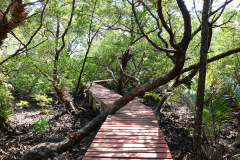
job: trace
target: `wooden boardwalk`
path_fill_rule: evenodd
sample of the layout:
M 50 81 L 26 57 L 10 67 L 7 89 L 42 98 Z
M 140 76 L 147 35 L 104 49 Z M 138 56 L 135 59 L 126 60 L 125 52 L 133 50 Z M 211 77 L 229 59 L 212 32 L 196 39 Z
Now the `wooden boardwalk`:
M 82 160 L 109 160 L 130 159 L 139 160 L 145 159 L 152 160 L 150 159 L 168 160 L 172 159 L 170 152 L 163 135 L 159 127 L 153 112 L 151 108 L 135 101 L 131 101 L 131 102 L 119 110 L 113 115 L 109 115 L 106 120 L 101 127 L 87 152 Z M 100 101 L 101 105 L 106 107 L 114 102 L 122 96 L 112 92 L 104 87 L 94 83 L 90 89 L 91 94 Z

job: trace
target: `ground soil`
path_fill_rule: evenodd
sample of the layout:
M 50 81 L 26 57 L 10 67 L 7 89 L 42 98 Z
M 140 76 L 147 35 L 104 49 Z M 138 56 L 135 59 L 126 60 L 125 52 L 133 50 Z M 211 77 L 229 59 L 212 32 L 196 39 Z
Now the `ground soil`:
M 30 102 L 28 107 L 18 108 L 20 107 L 14 107 L 15 114 L 11 118 L 9 122 L 12 127 L 15 128 L 18 133 L 17 134 L 11 133 L 6 133 L 0 137 L 0 160 L 12 160 L 19 159 L 26 150 L 40 143 L 47 142 L 58 142 L 64 140 L 68 134 L 75 132 L 78 130 L 94 118 L 98 113 L 92 111 L 92 109 L 87 105 L 83 106 L 87 111 L 79 117 L 74 116 L 67 112 L 64 107 L 60 104 L 56 104 L 56 99 L 51 107 L 43 108 L 49 110 L 49 114 L 42 114 L 42 107 L 38 106 L 36 101 L 30 97 L 16 97 L 14 103 L 24 100 Z M 97 132 L 99 128 L 96 128 L 93 132 L 72 149 L 60 155 L 63 160 L 80 160 L 83 156 L 89 147 Z M 33 130 L 34 122 L 36 122 L 41 116 L 49 120 L 51 127 L 44 132 L 34 135 Z M 78 102 L 80 105 L 81 101 Z
M 170 102 L 163 105 L 162 110 L 162 117 L 160 121 L 159 120 L 159 125 L 164 134 L 166 142 L 168 143 L 169 148 L 172 155 L 175 160 L 192 160 L 196 159 L 193 149 L 193 140 L 192 136 L 194 124 L 194 115 L 190 113 L 190 111 L 182 104 Z M 240 159 L 240 157 L 236 158 L 235 156 L 240 153 L 240 149 L 231 147 L 231 145 L 234 141 L 236 137 L 237 133 L 237 123 L 238 107 L 234 102 L 231 106 L 229 103 L 229 108 L 228 117 L 226 122 L 223 126 L 222 130 L 220 131 L 219 140 L 221 150 L 220 153 L 220 159 L 227 160 L 233 160 Z M 143 98 L 142 101 L 145 104 L 149 106 L 154 110 L 155 110 L 157 106 L 159 101 L 152 98 Z M 209 156 L 214 157 L 210 160 L 216 160 L 217 158 L 210 154 L 215 153 L 213 145 L 208 143 L 207 138 L 204 138 L 202 146 L 209 146 L 213 148 L 213 151 L 211 151 Z M 203 160 L 204 159 L 209 159 L 204 156 Z
M 64 139 L 69 134 L 75 132 L 95 117 L 98 113 L 93 112 L 91 108 L 87 105 L 85 106 L 86 112 L 79 117 L 74 116 L 67 112 L 61 104 L 57 104 L 55 99 L 51 106 L 53 107 L 44 108 L 49 110 L 49 114 L 42 114 L 43 107 L 38 106 L 36 101 L 29 96 L 23 97 L 15 96 L 15 100 L 13 103 L 13 108 L 15 112 L 14 116 L 10 118 L 9 124 L 18 132 L 17 134 L 5 132 L 0 138 L 0 160 L 12 160 L 19 159 L 25 151 L 37 144 L 45 142 L 58 142 Z M 171 152 L 174 159 L 179 160 L 191 160 L 195 158 L 193 153 L 192 140 L 193 116 L 186 113 L 185 107 L 176 103 L 169 103 L 164 106 L 162 119 L 159 124 L 161 129 L 163 132 Z M 223 159 L 233 159 L 232 156 L 236 154 L 238 150 L 227 147 L 229 143 L 230 145 L 236 136 L 237 124 L 237 107 L 231 107 L 231 119 L 221 133 L 221 139 Z M 60 155 L 63 160 L 81 160 L 95 136 L 99 128 L 96 128 L 90 135 L 72 149 Z M 44 132 L 34 135 L 33 134 L 33 128 L 34 124 L 41 116 L 49 120 L 51 127 Z M 140 98 L 138 100 L 149 106 L 154 110 L 158 103 L 158 101 L 150 98 Z M 30 102 L 28 107 L 19 108 L 14 105 L 21 100 L 24 100 Z M 81 101 L 78 102 L 80 105 Z

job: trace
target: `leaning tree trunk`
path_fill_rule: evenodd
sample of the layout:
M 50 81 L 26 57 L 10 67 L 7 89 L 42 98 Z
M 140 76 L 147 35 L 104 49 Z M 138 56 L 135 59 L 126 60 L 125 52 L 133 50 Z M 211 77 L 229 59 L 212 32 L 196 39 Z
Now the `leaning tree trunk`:
M 35 146 L 26 152 L 24 154 L 21 158 L 21 160 L 42 160 L 43 158 L 58 157 L 60 156 L 58 155 L 66 151 L 70 148 L 71 148 L 76 144 L 82 140 L 84 138 L 90 134 L 93 130 L 104 122 L 108 114 L 106 113 L 105 113 L 98 116 L 85 126 L 77 132 L 74 133 L 67 136 L 67 137 L 68 138 L 63 141 L 56 143 L 48 143 L 50 142 L 42 143 L 40 144 Z
M 78 116 L 84 111 L 85 111 L 84 107 L 83 109 L 82 106 L 79 107 L 80 111 L 78 111 L 78 110 L 75 106 L 74 101 L 73 103 L 73 99 L 72 97 L 69 93 L 65 92 L 57 87 L 55 85 L 54 87 L 54 91 L 55 89 L 56 96 L 59 102 L 65 106 L 66 110 L 70 112 L 74 115 L 78 115 Z
M 154 112 L 157 119 L 157 120 L 161 120 L 162 116 L 161 115 L 161 109 L 165 101 L 168 99 L 169 95 L 167 94 L 163 97 L 162 98 L 159 102 L 157 106 L 157 107 Z
M 173 91 L 179 86 L 182 84 L 186 84 L 187 82 L 187 84 L 191 83 L 192 78 L 197 74 L 198 70 L 198 68 L 194 69 L 189 73 L 189 74 L 185 76 L 181 79 L 177 78 L 176 79 L 175 83 L 167 90 L 170 90 L 171 92 Z M 154 112 L 158 120 L 162 119 L 161 118 L 161 114 L 160 111 L 165 101 L 167 100 L 171 93 L 164 95 L 158 104 L 158 105 Z
M 113 114 L 132 100 L 137 96 L 163 85 L 167 83 L 177 77 L 180 73 L 184 65 L 185 61 L 185 56 L 189 43 L 191 39 L 191 23 L 189 13 L 183 1 L 178 1 L 181 12 L 184 16 L 183 17 L 185 23 L 184 28 L 184 34 L 181 45 L 177 46 L 174 42 L 174 35 L 171 29 L 167 25 L 163 17 L 162 11 L 161 9 L 162 1 L 158 0 L 158 11 L 160 19 L 164 25 L 164 27 L 168 32 L 170 36 L 170 43 L 174 50 L 164 49 L 158 46 L 158 49 L 166 51 L 171 51 L 175 53 L 176 57 L 176 62 L 173 68 L 166 74 L 152 80 L 141 85 L 138 85 L 133 89 L 125 95 L 119 99 L 111 105 L 109 107 L 106 111 L 102 113 L 89 123 L 77 132 L 67 136 L 69 138 L 61 142 L 55 143 L 46 143 L 40 144 L 32 148 L 25 153 L 21 159 L 22 160 L 27 160 L 32 159 L 30 160 L 42 159 L 48 157 L 53 157 L 71 148 L 78 143 L 85 137 L 95 129 L 96 125 L 101 124 L 109 114 Z M 132 4 L 132 9 L 136 18 L 135 6 L 133 2 Z M 139 21 L 135 18 L 137 22 L 139 27 Z
M 72 147 L 76 144 L 78 143 L 96 128 L 96 126 L 100 125 L 105 119 L 109 114 L 113 114 L 132 100 L 137 96 L 167 83 L 173 79 L 178 76 L 178 75 L 182 69 L 185 61 L 185 52 L 181 53 L 180 51 L 179 53 L 180 57 L 179 58 L 176 63 L 176 64 L 173 69 L 166 74 L 149 82 L 144 83 L 146 84 L 139 85 L 124 96 L 111 105 L 109 107 L 106 111 L 102 113 L 89 123 L 77 132 L 76 132 L 72 134 L 68 135 L 68 139 L 65 140 L 57 143 L 43 143 L 36 146 L 32 148 L 25 153 L 21 159 L 22 160 L 38 160 L 49 157 L 53 157 L 57 156 Z

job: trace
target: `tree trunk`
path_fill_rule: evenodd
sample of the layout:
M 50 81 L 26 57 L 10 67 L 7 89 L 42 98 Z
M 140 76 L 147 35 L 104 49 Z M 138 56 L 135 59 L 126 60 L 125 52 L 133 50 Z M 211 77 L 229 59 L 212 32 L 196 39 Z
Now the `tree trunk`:
M 85 126 L 81 129 L 75 134 L 69 135 L 67 139 L 61 142 L 55 143 L 43 143 L 36 146 L 32 148 L 25 153 L 21 159 L 22 160 L 37 160 L 49 157 L 53 157 L 58 156 L 58 154 L 62 153 L 72 147 L 79 142 L 93 131 L 96 127 L 97 126 L 101 124 L 109 114 L 113 114 L 132 100 L 137 96 L 167 83 L 178 76 L 183 67 L 185 60 L 185 52 L 179 52 L 179 56 L 175 66 L 174 66 L 172 70 L 167 73 L 167 74 L 150 81 L 138 86 L 125 95 L 121 98 L 117 100 L 114 104 L 110 105 L 108 109 L 104 112 L 102 113 Z
M 205 86 L 206 72 L 207 56 L 208 48 L 209 44 L 208 43 L 209 29 L 208 28 L 209 10 L 210 0 L 204 0 L 203 10 L 202 19 L 202 25 L 201 40 L 200 59 L 200 63 L 199 78 L 197 91 L 196 108 L 195 118 L 194 125 L 193 144 L 197 159 L 201 159 L 202 152 L 201 151 L 201 136 L 202 120 L 204 101 L 204 94 Z
M 165 51 L 174 51 L 176 58 L 176 62 L 173 68 L 168 72 L 166 74 L 152 80 L 136 87 L 108 107 L 108 109 L 102 113 L 81 129 L 77 132 L 68 136 L 68 140 L 65 140 L 61 142 L 55 143 L 46 143 L 40 144 L 32 148 L 25 153 L 21 159 L 22 160 L 29 160 L 29 159 L 33 160 L 40 159 L 57 156 L 61 153 L 71 148 L 76 144 L 80 142 L 83 138 L 90 134 L 96 126 L 102 123 L 109 114 L 113 114 L 132 100 L 137 96 L 163 85 L 167 83 L 177 77 L 183 68 L 185 61 L 185 56 L 187 48 L 191 39 L 191 23 L 189 13 L 183 1 L 178 1 L 181 6 L 181 11 L 184 16 L 183 17 L 185 23 L 184 28 L 184 36 L 181 45 L 178 46 L 174 44 L 174 37 L 173 33 L 169 27 L 164 26 L 168 32 L 170 36 L 170 42 L 173 47 L 175 47 L 174 50 L 170 49 L 164 49 L 158 46 L 158 49 Z M 134 4 L 132 4 L 132 9 L 136 18 L 136 14 Z M 166 24 L 165 19 L 161 18 L 162 23 Z M 157 45 L 151 41 L 149 42 L 153 45 Z M 161 1 L 159 1 L 159 4 L 161 8 Z M 158 14 L 163 17 L 162 13 Z M 159 13 L 163 10 L 158 10 Z M 138 20 L 138 27 L 140 25 Z M 145 36 L 146 38 L 146 33 Z
M 66 110 L 70 112 L 74 115 L 80 115 L 78 114 L 83 113 L 81 112 L 86 110 L 80 106 L 80 111 L 77 110 L 74 105 L 75 105 L 73 101 L 73 99 L 71 95 L 69 93 L 65 92 L 57 87 L 55 85 L 54 87 L 54 91 L 55 89 L 56 96 L 59 102 L 65 106 Z
M 160 111 L 165 101 L 168 99 L 169 95 L 167 93 L 159 102 L 157 106 L 157 107 L 154 112 L 157 119 L 157 120 L 161 120 L 162 116 L 161 118 L 161 112 Z
M 127 49 L 124 54 L 123 54 L 121 58 L 121 62 L 120 62 L 122 66 L 123 72 L 120 68 L 120 76 L 118 80 L 118 84 L 117 89 L 118 94 L 123 95 L 124 93 L 123 91 L 125 83 L 124 85 L 124 76 L 122 75 L 123 73 L 126 69 L 128 63 L 130 59 L 133 55 L 132 54 L 128 54 L 130 53 L 130 49 Z
M 238 133 L 236 138 L 233 144 L 231 145 L 235 147 L 239 147 L 240 145 L 240 112 L 239 110 L 238 117 Z

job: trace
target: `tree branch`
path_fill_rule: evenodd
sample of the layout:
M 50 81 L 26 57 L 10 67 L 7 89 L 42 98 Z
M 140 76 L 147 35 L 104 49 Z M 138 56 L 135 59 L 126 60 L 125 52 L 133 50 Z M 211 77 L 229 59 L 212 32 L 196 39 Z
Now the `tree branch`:
M 170 44 L 174 49 L 179 50 L 179 48 L 174 42 L 174 35 L 171 28 L 169 28 L 164 18 L 162 11 L 162 0 L 158 0 L 157 7 L 158 15 L 164 28 L 165 28 L 168 33 L 170 37 L 170 41 L 169 39 Z
M 122 72 L 121 76 L 124 76 L 138 83 L 136 84 L 139 85 L 140 85 L 140 83 L 139 79 L 136 78 L 128 74 L 123 70 L 122 65 L 123 64 L 119 64 L 121 72 Z
M 46 2 L 41 13 L 40 25 L 39 26 L 34 33 L 30 38 L 29 40 L 24 47 L 21 48 L 16 51 L 15 52 L 15 53 L 11 55 L 7 58 L 1 62 L 0 61 L 0 65 L 1 65 L 9 60 L 14 57 L 20 54 L 20 52 L 24 50 L 31 42 L 33 39 L 37 34 L 41 28 L 43 24 L 43 15 L 47 5 L 49 1 L 50 0 L 46 0 L 48 1 Z
M 135 7 L 133 2 L 131 3 L 128 1 L 131 5 L 132 6 L 132 10 L 135 18 L 135 20 L 140 30 L 144 36 L 152 46 L 161 51 L 173 53 L 176 53 L 177 51 L 172 49 L 164 48 L 159 47 L 157 44 L 152 41 L 144 31 L 142 26 L 141 26 L 138 18 L 136 12 Z
M 192 30 L 191 23 L 191 18 L 188 10 L 183 0 L 177 0 L 178 5 L 182 14 L 184 22 L 184 32 L 182 40 L 178 45 L 182 47 L 184 51 L 186 51 L 191 40 L 191 34 Z
M 226 52 L 222 53 L 218 55 L 207 59 L 207 63 L 210 63 L 223 58 L 231 55 L 235 53 L 236 53 L 240 52 L 240 47 L 233 49 Z M 183 70 L 179 73 L 181 74 L 189 71 L 193 69 L 195 69 L 199 67 L 199 63 L 198 63 L 191 65 L 185 68 L 183 68 Z
M 111 75 L 115 84 L 117 84 L 117 81 L 114 75 L 113 71 L 111 71 L 107 66 L 106 68 L 107 70 Z
M 210 17 L 215 14 L 220 10 L 223 8 L 225 8 L 221 11 L 222 13 L 225 9 L 226 5 L 227 5 L 233 1 L 234 0 L 230 0 L 228 1 L 227 1 L 217 9 L 209 14 L 209 18 Z M 191 38 L 192 40 L 193 38 L 196 34 L 202 30 L 201 27 L 201 25 L 199 25 L 199 27 L 192 33 Z M 213 23 L 212 21 L 212 24 L 216 22 L 215 20 Z

